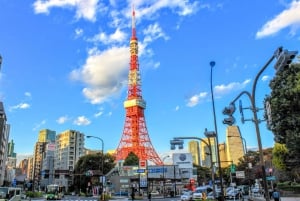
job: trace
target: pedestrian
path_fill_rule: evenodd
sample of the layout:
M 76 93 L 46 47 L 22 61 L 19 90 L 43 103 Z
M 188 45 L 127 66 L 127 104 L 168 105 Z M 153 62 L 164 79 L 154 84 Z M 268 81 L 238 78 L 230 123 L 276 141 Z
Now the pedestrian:
M 272 194 L 272 198 L 273 196 L 274 201 L 280 201 L 281 200 L 280 197 L 280 192 L 276 189 L 275 188 Z
M 132 201 L 134 201 L 135 197 L 135 189 L 132 187 L 131 195 Z
M 148 194 L 148 200 L 151 201 L 151 191 L 149 191 Z

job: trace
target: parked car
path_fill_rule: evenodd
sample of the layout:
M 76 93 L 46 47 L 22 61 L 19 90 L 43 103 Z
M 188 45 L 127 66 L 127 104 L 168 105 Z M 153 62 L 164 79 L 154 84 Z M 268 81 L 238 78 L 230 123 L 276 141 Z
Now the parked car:
M 207 199 L 214 199 L 214 196 L 213 191 L 209 192 L 207 195 Z M 217 199 L 221 196 L 221 192 L 217 191 L 216 190 L 215 199 Z
M 235 188 L 233 188 L 227 192 L 225 196 L 226 199 L 239 199 L 243 197 L 243 195 L 241 189 Z
M 160 195 L 159 194 L 159 192 L 157 191 L 151 191 L 151 195 L 154 196 Z
M 181 196 L 181 201 L 191 201 L 193 197 L 193 192 L 191 191 L 187 191 L 183 192 L 183 194 Z
M 118 191 L 120 192 L 115 192 L 114 195 L 117 196 L 128 196 L 129 195 L 128 192 Z

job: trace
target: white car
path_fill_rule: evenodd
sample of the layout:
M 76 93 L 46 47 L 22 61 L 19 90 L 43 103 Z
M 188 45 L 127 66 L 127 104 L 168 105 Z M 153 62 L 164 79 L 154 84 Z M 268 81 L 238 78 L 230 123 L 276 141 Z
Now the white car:
M 190 191 L 186 191 L 182 193 L 184 194 L 181 195 L 181 201 L 191 201 L 193 197 L 193 193 Z

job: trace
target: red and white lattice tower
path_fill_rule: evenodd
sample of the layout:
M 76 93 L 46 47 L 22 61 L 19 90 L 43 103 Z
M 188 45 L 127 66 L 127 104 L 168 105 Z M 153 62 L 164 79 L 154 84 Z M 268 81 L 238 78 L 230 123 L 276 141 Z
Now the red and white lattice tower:
M 143 100 L 141 90 L 141 82 L 139 69 L 138 56 L 138 40 L 136 36 L 135 19 L 135 12 L 133 9 L 132 16 L 132 35 L 130 41 L 130 66 L 128 78 L 128 94 L 127 99 L 124 103 L 124 107 L 126 111 L 126 116 L 123 134 L 121 138 L 120 142 L 116 151 L 116 160 L 124 160 L 128 155 L 131 152 L 138 156 L 139 160 L 146 160 L 151 161 L 157 165 L 161 165 L 162 161 L 158 155 L 153 147 L 150 139 L 148 133 L 145 121 L 144 110 L 146 107 L 146 102 Z

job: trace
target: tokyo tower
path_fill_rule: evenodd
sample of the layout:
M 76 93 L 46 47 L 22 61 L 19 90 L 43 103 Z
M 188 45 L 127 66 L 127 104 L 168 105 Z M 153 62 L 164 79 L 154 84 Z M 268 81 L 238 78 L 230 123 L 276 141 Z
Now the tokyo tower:
M 130 152 L 132 152 L 141 160 L 147 160 L 151 161 L 157 165 L 161 165 L 162 161 L 154 149 L 150 140 L 147 129 L 145 121 L 144 110 L 146 107 L 146 102 L 143 100 L 141 90 L 141 82 L 139 69 L 138 56 L 138 40 L 136 36 L 135 19 L 135 12 L 133 8 L 132 17 L 132 35 L 130 41 L 130 67 L 128 77 L 128 92 L 127 99 L 124 103 L 124 107 L 126 111 L 126 116 L 124 128 L 122 136 L 120 142 L 116 151 L 116 160 L 123 160 L 127 157 Z

